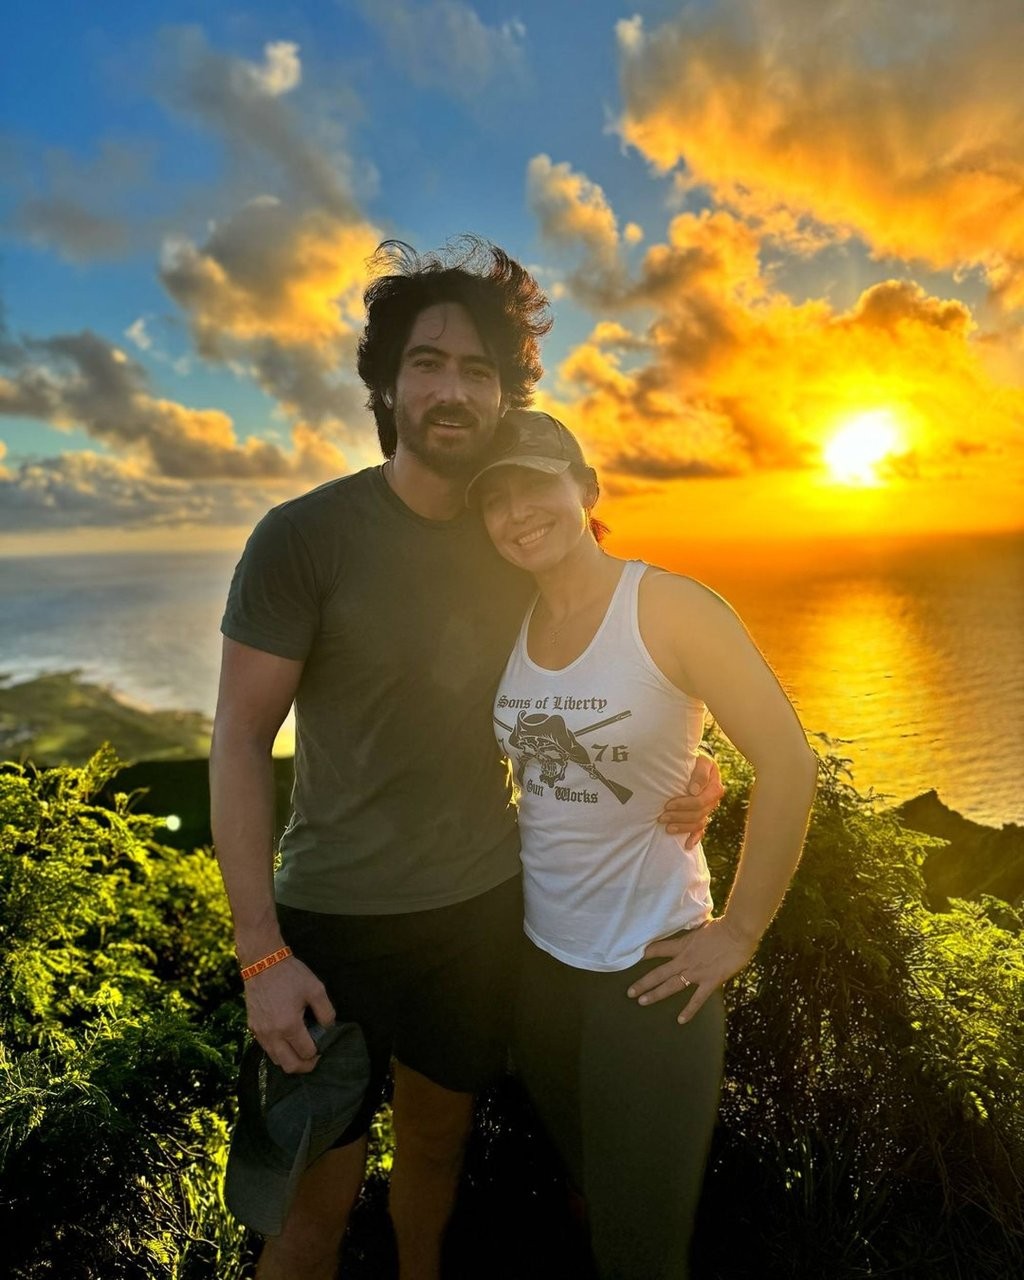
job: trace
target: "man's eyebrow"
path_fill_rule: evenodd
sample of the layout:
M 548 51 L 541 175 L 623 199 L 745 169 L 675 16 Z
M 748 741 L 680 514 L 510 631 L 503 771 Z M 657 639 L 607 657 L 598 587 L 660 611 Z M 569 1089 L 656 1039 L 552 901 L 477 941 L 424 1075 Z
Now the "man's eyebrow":
M 424 354 L 442 357 L 447 357 L 450 353 L 441 348 L 428 344 L 418 344 L 404 351 L 402 359 L 409 359 Z M 485 366 L 491 369 L 497 369 L 497 362 L 485 354 L 465 356 L 461 360 L 461 364 L 473 364 Z

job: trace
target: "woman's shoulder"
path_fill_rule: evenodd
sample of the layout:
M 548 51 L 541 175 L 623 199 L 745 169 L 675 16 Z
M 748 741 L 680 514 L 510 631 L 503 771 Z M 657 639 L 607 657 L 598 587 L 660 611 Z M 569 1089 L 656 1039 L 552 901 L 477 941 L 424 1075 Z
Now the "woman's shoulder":
M 711 617 L 724 613 L 733 613 L 731 605 L 718 593 L 698 579 L 647 563 L 640 584 L 640 609 L 651 609 L 661 616 L 669 613 L 674 617 L 682 613 L 695 613 L 701 617 Z
M 735 613 L 723 598 L 697 579 L 649 565 L 644 571 L 638 594 L 637 613 L 641 636 L 653 660 L 667 679 L 688 696 L 699 699 L 698 686 L 693 673 L 703 668 L 735 620 Z

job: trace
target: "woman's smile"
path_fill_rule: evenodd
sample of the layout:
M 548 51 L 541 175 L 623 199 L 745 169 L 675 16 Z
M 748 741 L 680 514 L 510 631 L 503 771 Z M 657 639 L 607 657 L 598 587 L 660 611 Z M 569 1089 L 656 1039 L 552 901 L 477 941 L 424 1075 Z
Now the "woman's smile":
M 544 538 L 553 526 L 551 522 L 516 537 L 513 540 L 518 547 L 524 548 L 532 545 Z

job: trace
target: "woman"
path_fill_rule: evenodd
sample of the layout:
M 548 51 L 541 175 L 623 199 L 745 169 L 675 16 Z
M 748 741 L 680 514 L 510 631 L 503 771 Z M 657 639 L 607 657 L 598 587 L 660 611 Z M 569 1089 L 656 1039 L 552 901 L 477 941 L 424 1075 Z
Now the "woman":
M 467 490 L 501 556 L 532 573 L 539 588 L 500 683 L 494 708 L 495 730 L 519 781 L 527 945 L 517 1018 L 515 1057 L 526 1088 L 586 1201 L 593 1251 L 601 1280 L 677 1280 L 686 1274 L 690 1235 L 718 1101 L 723 1055 L 722 985 L 748 962 L 782 898 L 798 860 L 814 790 L 815 761 L 792 707 L 738 618 L 720 598 L 693 580 L 606 554 L 598 543 L 604 528 L 589 514 L 598 498 L 598 482 L 570 431 L 548 415 L 512 410 L 504 419 L 495 448 Z M 704 855 L 658 825 L 659 797 L 685 790 L 708 709 L 756 771 L 742 855 L 725 909 L 714 917 Z

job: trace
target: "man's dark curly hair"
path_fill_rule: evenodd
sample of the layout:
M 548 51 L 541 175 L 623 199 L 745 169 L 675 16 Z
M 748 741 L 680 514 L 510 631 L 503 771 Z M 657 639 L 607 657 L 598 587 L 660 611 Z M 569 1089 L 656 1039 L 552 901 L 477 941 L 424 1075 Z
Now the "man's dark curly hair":
M 431 305 L 448 302 L 460 303 L 472 316 L 484 347 L 496 362 L 505 406 L 520 408 L 529 405 L 534 387 L 542 373 L 538 341 L 552 326 L 547 299 L 532 275 L 501 249 L 477 236 L 463 235 L 451 241 L 439 252 L 421 256 L 402 241 L 388 240 L 379 245 L 369 264 L 376 277 L 363 294 L 368 318 L 358 348 L 357 371 L 370 392 L 367 404 L 375 416 L 382 451 L 387 458 L 394 455 L 397 441 L 393 412 L 383 396 L 395 386 L 400 359 L 416 316 Z

